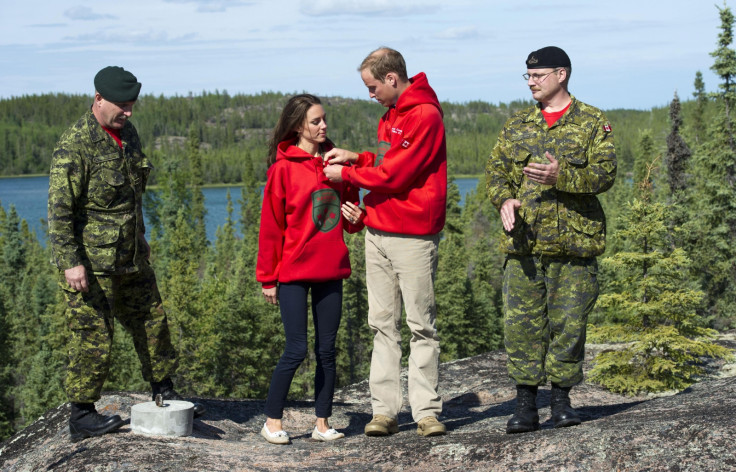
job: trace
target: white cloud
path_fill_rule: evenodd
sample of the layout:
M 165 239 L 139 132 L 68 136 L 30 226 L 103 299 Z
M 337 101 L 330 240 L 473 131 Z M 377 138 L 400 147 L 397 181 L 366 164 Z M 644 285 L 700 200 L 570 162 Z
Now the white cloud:
M 88 21 L 99 19 L 113 19 L 117 17 L 110 15 L 105 15 L 96 13 L 90 8 L 82 6 L 75 6 L 77 7 L 70 8 L 64 11 L 64 16 L 73 20 L 77 20 Z
M 114 31 L 108 31 L 87 33 L 74 36 L 67 36 L 63 38 L 66 41 L 86 43 L 91 43 L 114 44 L 118 43 L 137 44 L 144 44 L 150 46 L 156 44 L 175 44 L 192 40 L 196 38 L 195 33 L 190 33 L 175 37 L 170 37 L 169 34 L 161 30 L 126 30 L 125 33 Z
M 68 25 L 65 23 L 48 23 L 46 24 L 32 24 L 28 25 L 29 27 L 34 28 L 60 28 L 65 27 Z
M 300 12 L 309 16 L 369 15 L 370 16 L 402 16 L 431 14 L 440 9 L 442 2 L 435 0 L 406 0 L 400 3 L 393 0 L 300 0 Z
M 466 26 L 464 27 L 456 27 L 447 29 L 440 32 L 435 35 L 436 38 L 441 39 L 454 40 L 458 40 L 476 38 L 479 36 L 478 30 L 476 26 Z
M 171 3 L 186 4 L 191 3 L 197 5 L 196 11 L 206 13 L 212 13 L 225 12 L 228 8 L 252 5 L 255 2 L 235 0 L 163 0 L 167 3 Z

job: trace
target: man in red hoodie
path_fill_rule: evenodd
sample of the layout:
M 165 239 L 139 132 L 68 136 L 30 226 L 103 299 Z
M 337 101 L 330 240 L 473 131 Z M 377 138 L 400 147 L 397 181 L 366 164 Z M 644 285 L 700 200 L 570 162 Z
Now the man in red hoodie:
M 360 154 L 336 148 L 326 153 L 325 175 L 334 182 L 345 181 L 370 191 L 364 198 L 366 210 L 366 278 L 369 305 L 368 322 L 374 334 L 370 379 L 373 419 L 364 427 L 367 436 L 383 436 L 398 432 L 397 416 L 402 406 L 402 393 L 400 381 L 402 299 L 411 333 L 408 382 L 408 394 L 413 418 L 417 423 L 417 433 L 423 436 L 445 435 L 445 426 L 436 419 L 442 410 L 442 402 L 438 392 L 439 339 L 435 327 L 436 310 L 434 292 L 434 280 L 437 266 L 439 235 L 445 224 L 447 182 L 445 133 L 441 106 L 424 73 L 408 78 L 404 59 L 398 51 L 383 47 L 368 55 L 358 69 L 371 97 L 388 109 L 378 123 L 378 153 L 364 152 Z

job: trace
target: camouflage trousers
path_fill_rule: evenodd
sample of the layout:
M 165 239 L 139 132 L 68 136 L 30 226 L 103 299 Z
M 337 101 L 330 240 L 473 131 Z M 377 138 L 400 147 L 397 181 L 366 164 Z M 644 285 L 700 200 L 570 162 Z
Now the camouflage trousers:
M 587 320 L 598 296 L 597 263 L 596 258 L 561 258 L 509 255 L 506 261 L 503 280 L 504 338 L 509 376 L 519 385 L 545 385 L 547 380 L 564 387 L 575 385 L 583 380 L 582 366 L 583 362 Z
M 143 377 L 146 381 L 160 381 L 172 375 L 176 368 L 176 354 L 171 343 L 166 314 L 163 309 L 153 269 L 147 264 L 143 264 L 141 270 L 131 274 L 106 276 L 93 274 L 88 271 L 89 291 L 85 293 L 70 289 L 61 270 L 59 282 L 63 290 L 67 303 L 66 318 L 71 331 L 67 345 L 69 363 L 66 377 L 65 388 L 69 401 L 86 403 L 98 400 L 109 370 L 115 317 L 132 337 L 141 366 Z

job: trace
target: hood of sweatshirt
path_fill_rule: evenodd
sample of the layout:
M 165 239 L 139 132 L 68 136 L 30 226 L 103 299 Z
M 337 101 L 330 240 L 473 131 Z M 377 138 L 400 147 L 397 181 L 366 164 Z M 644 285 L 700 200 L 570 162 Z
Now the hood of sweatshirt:
M 279 143 L 277 147 L 276 161 L 287 159 L 290 160 L 307 160 L 314 159 L 321 168 L 322 161 L 321 157 L 316 157 L 309 154 L 300 148 L 296 146 L 296 139 L 291 139 Z M 320 145 L 322 154 L 332 149 L 334 146 L 329 139 Z
M 276 162 L 286 160 L 300 164 L 312 169 L 316 178 L 318 183 L 330 186 L 332 186 L 324 174 L 324 163 L 322 157 L 311 155 L 295 145 L 297 139 L 293 139 L 280 142 L 277 147 Z M 334 147 L 331 141 L 328 140 L 321 145 L 321 155 Z
M 412 108 L 419 105 L 425 104 L 429 104 L 436 107 L 443 117 L 443 112 L 437 96 L 433 89 L 430 87 L 425 73 L 421 72 L 410 79 L 411 85 L 400 95 L 395 107 L 399 114 L 403 114 Z

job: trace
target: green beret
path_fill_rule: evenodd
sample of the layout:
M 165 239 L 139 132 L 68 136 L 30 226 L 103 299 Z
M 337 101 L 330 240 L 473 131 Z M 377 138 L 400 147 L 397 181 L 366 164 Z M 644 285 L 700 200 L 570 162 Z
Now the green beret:
M 94 79 L 95 90 L 104 98 L 109 101 L 117 103 L 136 101 L 142 85 L 132 73 L 117 66 L 109 66 L 100 70 L 96 75 Z
M 532 52 L 528 56 L 526 62 L 527 69 L 532 69 L 553 68 L 564 67 L 571 68 L 571 63 L 569 58 L 565 51 L 558 47 L 552 46 L 548 46 Z

